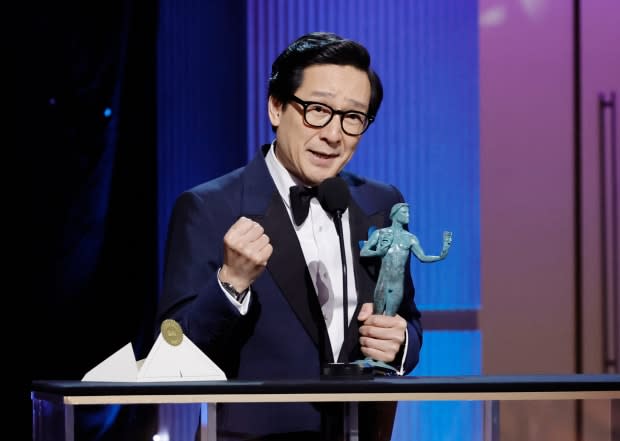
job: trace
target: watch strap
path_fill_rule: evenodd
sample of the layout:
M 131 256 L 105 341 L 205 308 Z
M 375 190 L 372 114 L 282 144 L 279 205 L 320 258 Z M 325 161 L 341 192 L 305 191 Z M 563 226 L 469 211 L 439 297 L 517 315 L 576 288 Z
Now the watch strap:
M 224 282 L 220 280 L 220 282 L 222 286 L 226 291 L 229 294 L 237 301 L 241 304 L 249 291 L 249 287 L 239 293 L 230 283 Z

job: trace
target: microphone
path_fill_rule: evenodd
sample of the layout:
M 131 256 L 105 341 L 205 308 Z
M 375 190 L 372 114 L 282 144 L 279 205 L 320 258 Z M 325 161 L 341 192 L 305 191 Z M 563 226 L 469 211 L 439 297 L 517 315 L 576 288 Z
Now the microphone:
M 318 185 L 317 192 L 317 198 L 324 210 L 333 216 L 333 218 L 339 239 L 342 266 L 343 290 L 343 342 L 341 351 L 346 350 L 345 346 L 348 324 L 349 324 L 348 313 L 348 294 L 347 271 L 345 248 L 343 231 L 342 226 L 342 215 L 348 207 L 350 199 L 350 192 L 347 184 L 341 177 L 333 177 L 326 179 Z M 367 373 L 362 371 L 359 365 L 352 363 L 348 363 L 348 356 L 345 351 L 344 358 L 345 363 L 334 363 L 323 369 L 325 377 L 342 377 L 356 376 Z
M 317 186 L 317 198 L 324 209 L 329 213 L 335 215 L 340 219 L 342 214 L 348 207 L 350 196 L 349 188 L 345 181 L 341 178 L 336 176 L 326 179 Z
M 344 280 L 346 284 L 346 262 L 344 252 L 344 247 L 342 227 L 342 215 L 348 206 L 350 198 L 350 193 L 346 182 L 340 177 L 327 178 L 317 186 L 317 198 L 324 210 L 333 216 L 338 236 L 339 235 L 342 260 Z M 344 293 L 346 294 L 347 290 L 345 285 Z

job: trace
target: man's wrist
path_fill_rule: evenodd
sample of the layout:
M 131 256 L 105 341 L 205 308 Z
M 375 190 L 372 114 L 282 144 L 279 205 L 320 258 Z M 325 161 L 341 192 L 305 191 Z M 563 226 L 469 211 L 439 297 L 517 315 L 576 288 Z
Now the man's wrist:
M 218 269 L 217 276 L 218 281 L 220 285 L 226 292 L 228 294 L 241 304 L 249 292 L 250 288 L 248 284 L 244 290 L 239 291 L 232 283 L 222 280 L 223 267 Z M 244 284 L 240 286 L 245 286 Z
M 237 302 L 242 303 L 249 291 L 249 287 L 240 292 L 235 289 L 230 283 L 224 282 L 220 280 L 219 282 L 226 292 L 234 298 Z

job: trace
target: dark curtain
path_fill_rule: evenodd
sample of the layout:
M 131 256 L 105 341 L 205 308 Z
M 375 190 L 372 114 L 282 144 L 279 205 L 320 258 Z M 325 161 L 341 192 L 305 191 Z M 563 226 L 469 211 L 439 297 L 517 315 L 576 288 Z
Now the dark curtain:
M 155 102 L 155 62 L 157 3 L 145 0 L 99 2 L 45 2 L 22 5 L 17 36 L 17 97 L 19 150 L 29 171 L 30 196 L 25 200 L 31 221 L 26 236 L 32 244 L 24 259 L 31 294 L 25 309 L 29 354 L 29 379 L 80 379 L 88 370 L 131 341 L 138 359 L 145 356 L 152 343 L 156 287 L 157 248 Z M 85 406 L 77 415 L 79 431 L 88 439 L 152 439 L 153 413 L 131 408 L 102 408 Z M 24 393 L 26 416 L 31 406 L 29 394 Z

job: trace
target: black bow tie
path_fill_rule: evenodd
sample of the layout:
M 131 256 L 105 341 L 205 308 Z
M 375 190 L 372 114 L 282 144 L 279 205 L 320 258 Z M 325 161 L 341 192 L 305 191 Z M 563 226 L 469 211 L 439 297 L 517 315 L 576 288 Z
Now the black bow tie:
M 317 187 L 307 187 L 300 185 L 290 187 L 290 193 L 289 195 L 294 222 L 298 226 L 302 224 L 308 216 L 310 201 L 312 198 L 317 196 Z

